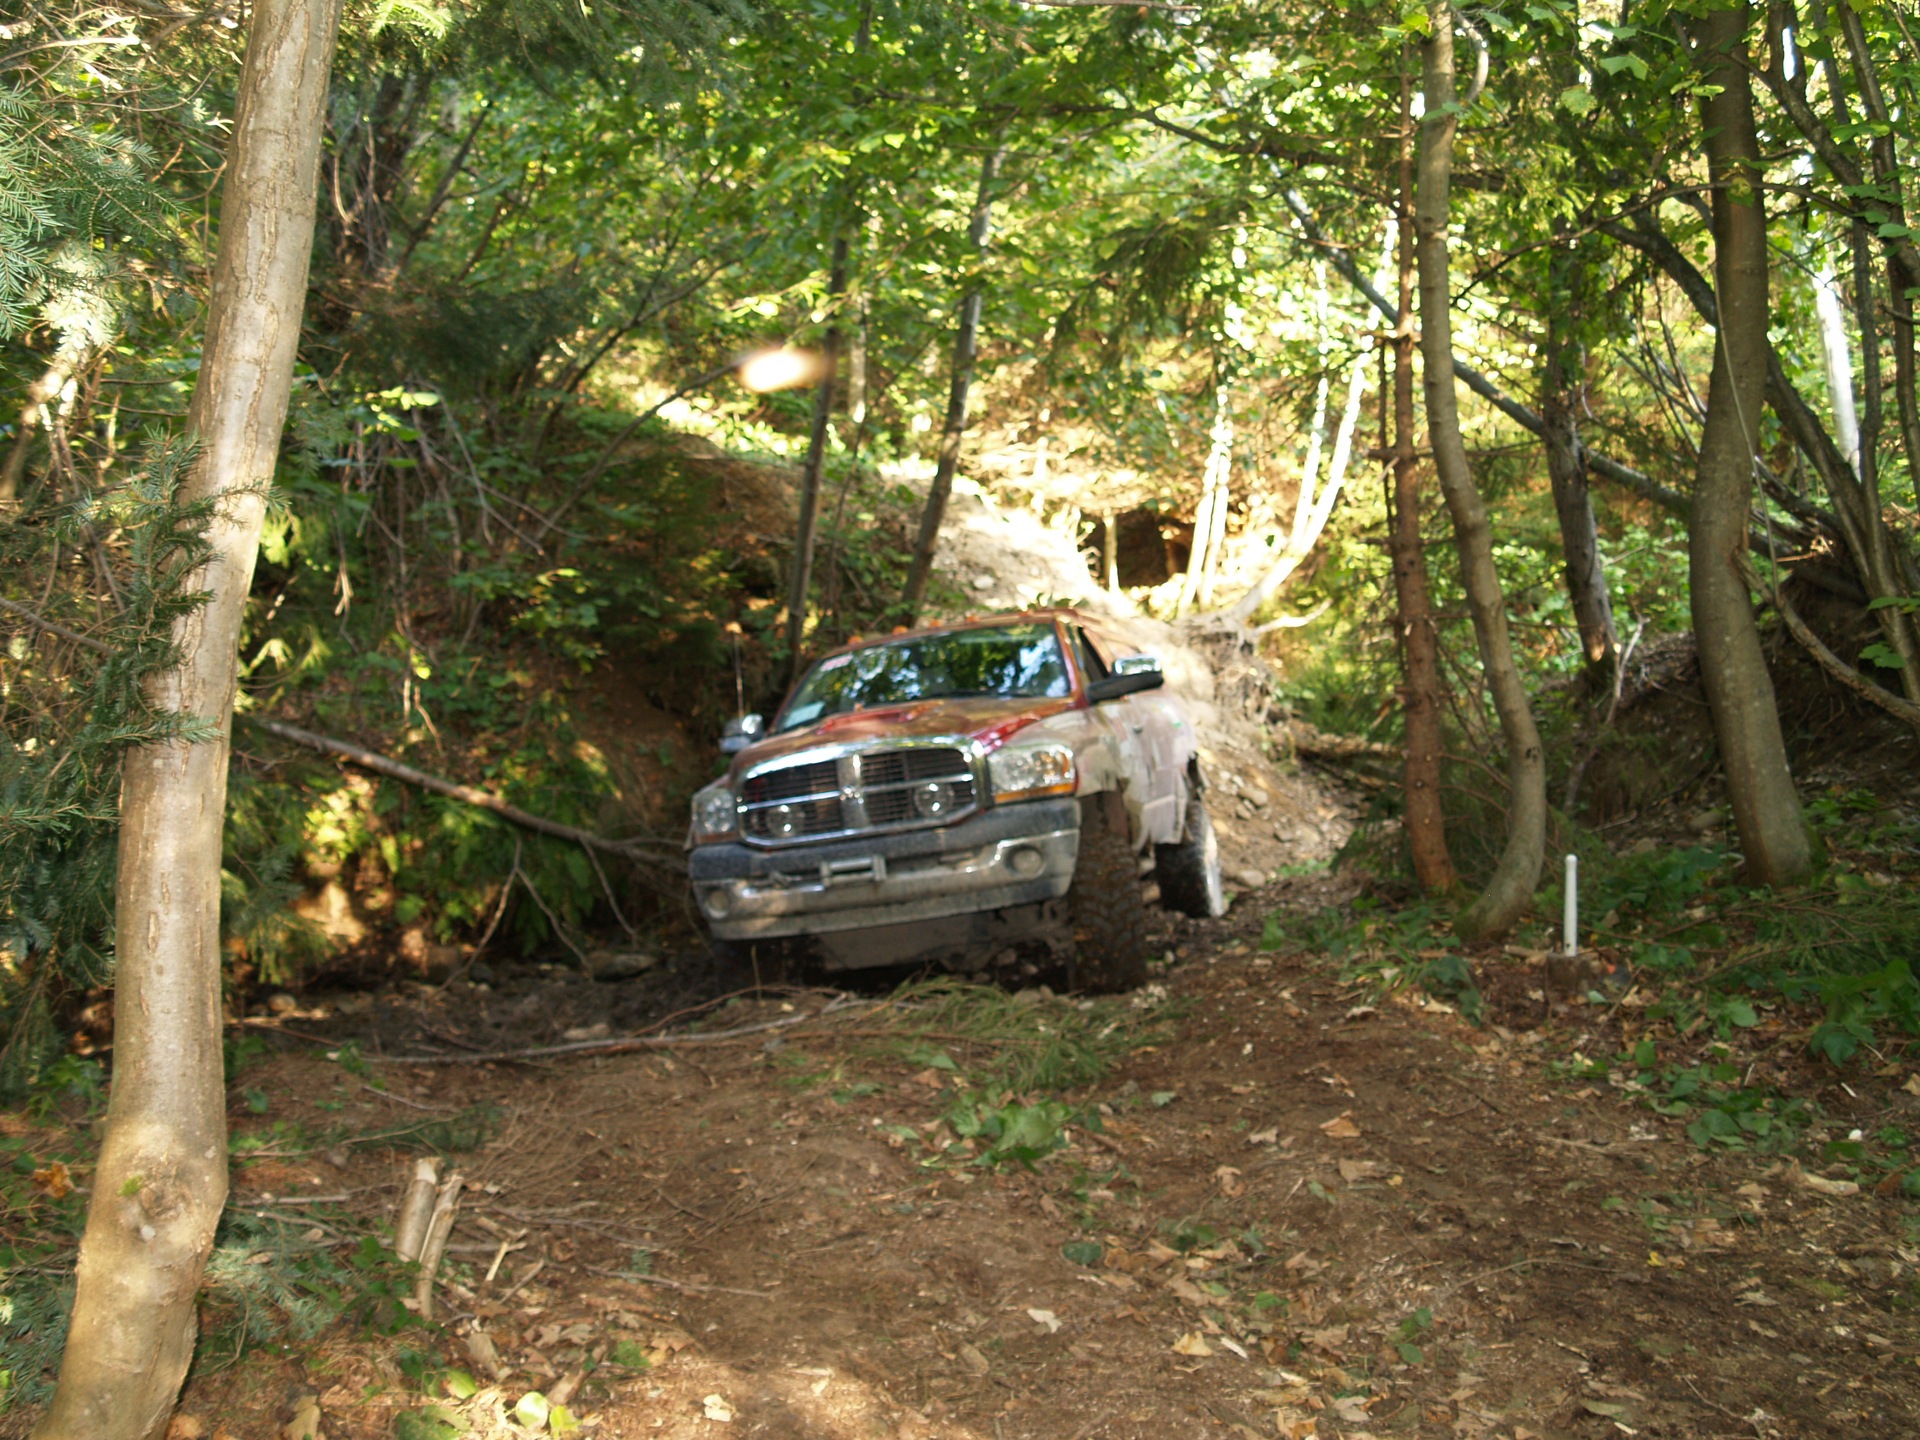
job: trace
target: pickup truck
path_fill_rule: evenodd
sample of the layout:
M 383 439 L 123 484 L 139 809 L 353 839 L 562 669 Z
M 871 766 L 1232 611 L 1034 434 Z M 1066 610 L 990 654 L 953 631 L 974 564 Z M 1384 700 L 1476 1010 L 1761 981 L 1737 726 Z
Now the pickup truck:
M 799 948 L 829 971 L 921 963 L 974 974 L 1043 956 L 1066 964 L 1073 989 L 1119 991 L 1144 982 L 1148 957 L 1145 876 L 1157 880 L 1161 904 L 1192 916 L 1219 916 L 1226 908 L 1217 842 L 1207 811 L 1192 722 L 1153 658 L 1115 643 L 1097 620 L 1063 608 L 978 618 L 850 644 L 821 658 L 801 678 L 769 725 L 750 715 L 730 723 L 722 747 L 735 752 L 729 771 L 693 796 L 689 866 L 694 899 L 723 959 L 780 962 Z

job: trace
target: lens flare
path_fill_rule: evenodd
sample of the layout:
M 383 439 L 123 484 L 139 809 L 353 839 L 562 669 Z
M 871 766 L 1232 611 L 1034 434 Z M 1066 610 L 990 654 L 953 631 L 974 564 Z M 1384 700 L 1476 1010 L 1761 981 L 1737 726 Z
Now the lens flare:
M 823 359 L 818 354 L 788 346 L 760 351 L 746 357 L 739 366 L 736 374 L 743 387 L 757 394 L 793 388 L 812 383 L 821 377 L 824 367 Z

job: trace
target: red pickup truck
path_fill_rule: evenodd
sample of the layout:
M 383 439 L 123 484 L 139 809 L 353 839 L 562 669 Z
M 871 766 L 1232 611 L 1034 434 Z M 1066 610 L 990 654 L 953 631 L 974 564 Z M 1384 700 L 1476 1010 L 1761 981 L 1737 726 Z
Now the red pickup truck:
M 692 807 L 690 874 L 696 903 L 722 952 L 808 948 L 829 971 L 924 962 L 974 974 L 1044 955 L 1067 962 L 1075 989 L 1112 992 L 1143 982 L 1148 958 L 1143 878 L 1152 874 L 1164 905 L 1194 916 L 1219 916 L 1227 906 L 1191 720 L 1151 656 L 1127 653 L 1091 617 L 1051 608 L 975 619 L 849 645 L 822 658 L 803 676 L 769 725 L 752 715 L 731 723 L 722 747 L 736 752 L 727 775 L 695 794 Z

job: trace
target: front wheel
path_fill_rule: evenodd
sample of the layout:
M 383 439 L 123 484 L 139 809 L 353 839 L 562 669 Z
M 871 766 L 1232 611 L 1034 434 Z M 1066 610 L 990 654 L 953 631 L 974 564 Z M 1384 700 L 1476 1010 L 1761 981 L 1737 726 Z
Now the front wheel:
M 1147 915 L 1134 852 L 1125 835 L 1096 812 L 1084 821 L 1069 899 L 1074 931 L 1073 988 L 1088 993 L 1116 993 L 1138 987 L 1147 980 Z
M 1163 905 L 1194 918 L 1218 918 L 1226 913 L 1227 906 L 1217 837 L 1201 794 L 1197 790 L 1189 798 L 1184 839 L 1180 843 L 1156 845 L 1156 869 Z

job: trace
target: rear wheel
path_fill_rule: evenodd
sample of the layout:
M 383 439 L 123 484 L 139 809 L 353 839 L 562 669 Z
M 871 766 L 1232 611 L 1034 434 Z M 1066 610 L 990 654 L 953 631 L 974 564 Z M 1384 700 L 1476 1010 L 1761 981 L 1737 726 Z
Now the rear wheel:
M 1156 845 L 1156 870 L 1163 906 L 1195 918 L 1217 918 L 1225 914 L 1227 907 L 1217 837 L 1201 794 L 1196 790 L 1188 801 L 1184 840 L 1176 844 Z
M 1114 993 L 1134 988 L 1147 981 L 1147 914 L 1133 849 L 1124 833 L 1114 827 L 1095 809 L 1083 821 L 1076 864 L 1069 896 L 1074 932 L 1073 989 L 1090 993 Z

